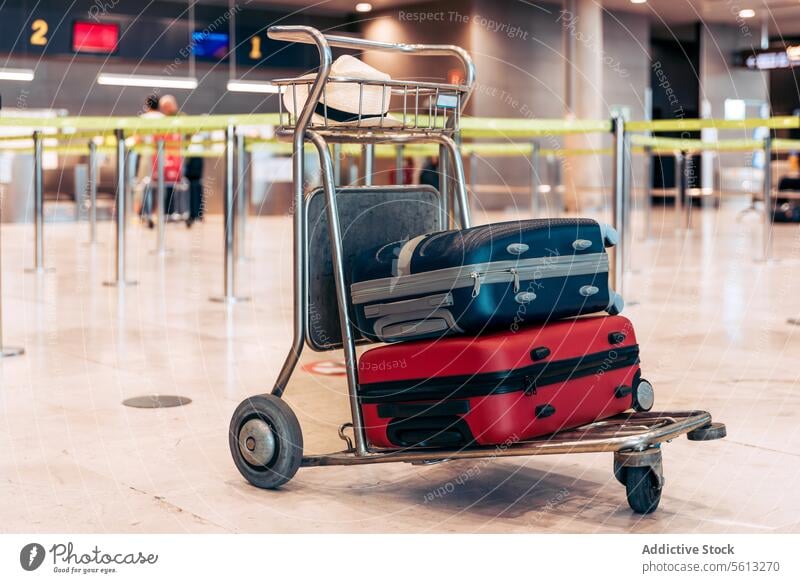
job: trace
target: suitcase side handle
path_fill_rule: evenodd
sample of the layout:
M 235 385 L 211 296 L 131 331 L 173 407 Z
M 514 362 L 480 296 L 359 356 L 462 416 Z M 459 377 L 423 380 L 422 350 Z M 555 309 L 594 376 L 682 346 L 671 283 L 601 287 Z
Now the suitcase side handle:
M 535 409 L 535 416 L 537 419 L 541 419 L 549 417 L 556 413 L 556 408 L 549 404 L 538 405 Z

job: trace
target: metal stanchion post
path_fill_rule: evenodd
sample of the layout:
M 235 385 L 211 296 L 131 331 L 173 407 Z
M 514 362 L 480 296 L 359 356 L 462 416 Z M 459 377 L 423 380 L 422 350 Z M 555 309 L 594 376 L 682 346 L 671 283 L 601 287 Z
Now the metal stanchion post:
M 624 242 L 624 261 L 622 267 L 623 274 L 631 270 L 631 255 L 628 251 L 628 246 L 632 244 L 633 240 L 631 225 L 632 225 L 632 208 L 633 204 L 632 193 L 632 172 L 631 135 L 624 131 L 623 140 L 623 211 L 624 217 L 623 219 L 624 231 L 620 234 L 625 237 Z
M 548 167 L 548 176 L 549 188 L 548 193 L 551 198 L 551 208 L 563 210 L 565 205 L 561 159 L 554 155 L 550 155 L 547 159 Z
M 681 229 L 681 220 L 683 209 L 685 189 L 685 173 L 684 169 L 685 155 L 684 151 L 675 151 L 675 205 L 674 203 L 676 231 Z
M 359 165 L 355 155 L 352 154 L 347 156 L 348 163 L 347 167 L 348 173 L 347 185 L 357 185 L 359 181 Z
M 226 128 L 225 149 L 224 213 L 224 292 L 222 296 L 211 297 L 211 301 L 230 304 L 248 300 L 248 298 L 236 296 L 235 281 L 236 272 L 235 241 L 236 218 L 235 199 L 237 176 L 235 161 L 236 156 L 235 137 L 235 128 L 232 124 Z
M 396 185 L 404 185 L 404 173 L 403 169 L 404 165 L 404 147 L 402 143 L 396 146 L 395 179 Z
M 342 168 L 342 162 L 341 143 L 334 143 L 332 147 L 333 151 L 333 159 L 334 181 L 336 186 L 342 185 L 342 178 L 341 174 Z
M 97 146 L 93 140 L 88 143 L 89 153 L 89 178 L 90 200 L 89 218 L 90 228 L 90 244 L 94 245 L 97 241 L 97 181 L 98 177 L 97 150 Z
M 165 246 L 166 216 L 166 206 L 165 169 L 165 143 L 163 138 L 159 138 L 156 142 L 157 187 L 156 190 L 155 201 L 157 212 L 157 248 L 154 252 L 160 255 L 166 255 L 168 252 Z
M 126 216 L 131 216 L 133 213 L 133 203 L 135 195 L 135 181 L 136 175 L 138 154 L 134 151 L 126 150 L 125 196 L 126 208 Z
M 645 146 L 644 151 L 645 164 L 644 181 L 645 179 L 644 192 L 643 208 L 644 216 L 644 240 L 650 240 L 652 237 L 652 199 L 653 165 L 652 146 Z
M 3 338 L 3 329 L 2 314 L 3 312 L 2 299 L 2 238 L 0 235 L 0 359 L 24 354 L 24 348 L 4 345 Z M 2 226 L 2 210 L 0 205 L 0 226 Z
M 374 144 L 369 143 L 362 146 L 362 177 L 364 186 L 371 186 L 373 183 L 374 161 Z
M 245 145 L 245 136 L 239 132 L 236 137 L 236 145 L 237 149 L 236 162 L 237 175 L 236 182 L 236 199 L 237 219 L 235 228 L 236 246 L 235 252 L 237 261 L 242 261 L 246 259 L 246 223 L 249 210 L 249 191 L 246 180 L 247 172 L 247 155 Z
M 772 147 L 772 139 L 771 132 L 768 133 L 763 142 L 764 154 L 764 171 L 763 188 L 764 208 L 763 261 L 770 261 L 772 256 L 773 223 L 772 178 L 771 169 Z
M 683 208 L 684 214 L 684 229 L 687 231 L 691 230 L 692 226 L 692 212 L 693 202 L 689 193 L 690 191 L 690 179 L 692 172 L 694 161 L 692 155 L 688 152 L 684 153 L 683 174 L 683 183 L 682 196 L 684 204 Z
M 477 155 L 474 151 L 469 154 L 469 192 L 472 199 L 475 199 L 476 195 L 477 177 Z
M 450 212 L 451 208 L 450 199 L 449 176 L 447 161 L 449 154 L 447 150 L 444 146 L 440 146 L 439 155 L 439 188 L 441 200 L 442 224 L 445 229 L 450 229 Z
M 26 272 L 40 274 L 47 272 L 53 271 L 53 269 L 45 269 L 44 264 L 44 206 L 43 183 L 43 145 L 41 131 L 34 131 L 33 135 L 34 153 L 33 183 L 34 191 L 34 235 L 35 239 L 34 258 L 34 267 L 26 270 Z
M 123 129 L 116 129 L 115 134 L 117 151 L 116 170 L 117 174 L 116 187 L 116 244 L 115 267 L 115 280 L 107 281 L 103 285 L 122 287 L 136 285 L 137 282 L 126 279 L 126 233 L 127 221 L 126 180 L 126 147 Z
M 619 239 L 613 250 L 611 267 L 610 272 L 612 288 L 619 294 L 623 294 L 623 272 L 626 237 L 624 203 L 625 161 L 625 139 L 624 122 L 621 117 L 615 116 L 612 120 L 613 144 L 613 176 L 612 183 L 613 187 L 612 206 L 612 226 L 616 229 Z
M 539 191 L 541 182 L 540 178 L 539 159 L 539 144 L 534 141 L 531 144 L 530 165 L 531 163 L 530 188 L 530 203 L 531 217 L 535 218 L 539 217 L 541 211 L 540 206 L 540 195 Z

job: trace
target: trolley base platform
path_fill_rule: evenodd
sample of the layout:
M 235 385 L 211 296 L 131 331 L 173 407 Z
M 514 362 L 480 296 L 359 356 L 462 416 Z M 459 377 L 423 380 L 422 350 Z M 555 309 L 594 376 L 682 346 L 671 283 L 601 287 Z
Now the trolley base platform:
M 641 452 L 685 434 L 692 440 L 708 440 L 705 432 L 714 431 L 712 439 L 724 438 L 724 425 L 720 435 L 720 424 L 713 424 L 711 415 L 703 410 L 682 412 L 648 412 L 626 413 L 574 429 L 527 441 L 500 445 L 457 449 L 409 448 L 394 450 L 373 449 L 366 455 L 355 455 L 355 450 L 351 447 L 336 453 L 303 456 L 301 467 L 307 467 L 407 462 L 412 463 L 432 463 L 457 459 L 476 459 L 488 457 L 502 457 L 556 454 L 603 452 Z

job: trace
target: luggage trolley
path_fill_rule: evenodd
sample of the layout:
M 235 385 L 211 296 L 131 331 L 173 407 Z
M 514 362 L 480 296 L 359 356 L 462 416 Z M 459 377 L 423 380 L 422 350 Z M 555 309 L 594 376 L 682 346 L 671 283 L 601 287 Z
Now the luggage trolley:
M 367 442 L 359 399 L 356 345 L 365 342 L 354 328 L 348 315 L 347 262 L 353 253 L 347 249 L 379 236 L 378 245 L 392 239 L 392 227 L 443 230 L 456 218 L 463 229 L 471 225 L 462 161 L 457 144 L 459 119 L 475 83 L 475 68 L 467 51 L 453 45 L 394 44 L 326 34 L 308 26 L 274 26 L 267 31 L 271 39 L 316 45 L 320 61 L 318 75 L 274 81 L 293 108 L 281 106 L 281 123 L 275 134 L 293 141 L 294 313 L 292 345 L 270 394 L 256 395 L 244 400 L 232 414 L 228 443 L 236 466 L 249 483 L 262 488 L 276 488 L 288 482 L 301 467 L 400 462 L 430 464 L 458 459 L 595 452 L 613 452 L 615 477 L 626 487 L 628 501 L 634 512 L 651 513 L 659 504 L 663 483 L 660 445 L 686 433 L 693 442 L 725 437 L 725 425 L 713 422 L 707 411 L 647 412 L 653 401 L 637 403 L 637 410 L 547 437 L 495 447 L 468 446 L 460 449 L 417 446 L 390 450 L 372 447 Z M 327 454 L 304 454 L 302 432 L 296 416 L 282 397 L 306 343 L 314 350 L 344 349 L 351 421 L 339 427 L 339 437 L 346 443 L 345 450 Z M 341 187 L 335 183 L 330 144 L 354 143 L 372 147 L 379 143 L 403 144 L 420 142 L 439 144 L 441 165 L 452 167 L 453 203 L 448 199 L 448 181 L 443 179 L 439 193 L 429 187 Z M 357 51 L 370 50 L 424 57 L 444 56 L 457 59 L 465 69 L 462 82 L 450 84 L 403 80 L 380 81 L 330 76 L 333 47 Z M 332 83 L 351 85 L 352 95 L 358 95 L 359 109 L 345 124 L 328 121 L 326 88 Z M 306 193 L 303 153 L 307 141 L 316 149 L 320 161 L 322 187 Z M 377 86 L 392 118 L 371 119 L 360 109 L 364 94 Z M 392 199 L 402 200 L 402 213 L 396 207 L 377 230 L 370 210 L 388 208 Z M 327 263 L 333 278 L 318 271 Z M 436 209 L 426 213 L 434 201 Z

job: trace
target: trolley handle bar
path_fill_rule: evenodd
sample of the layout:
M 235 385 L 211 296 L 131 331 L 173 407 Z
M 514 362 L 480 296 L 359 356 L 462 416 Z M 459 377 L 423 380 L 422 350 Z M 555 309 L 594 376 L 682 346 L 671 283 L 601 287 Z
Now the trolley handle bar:
M 268 35 L 270 39 L 309 44 L 316 44 L 321 55 L 332 47 L 359 50 L 374 50 L 388 52 L 398 52 L 412 54 L 418 56 L 452 56 L 458 58 L 463 66 L 466 76 L 464 85 L 468 87 L 467 98 L 471 92 L 475 82 L 475 67 L 471 57 L 467 51 L 455 45 L 441 45 L 392 43 L 335 35 L 322 34 L 318 30 L 307 26 L 293 25 L 289 26 L 273 26 L 268 29 Z

